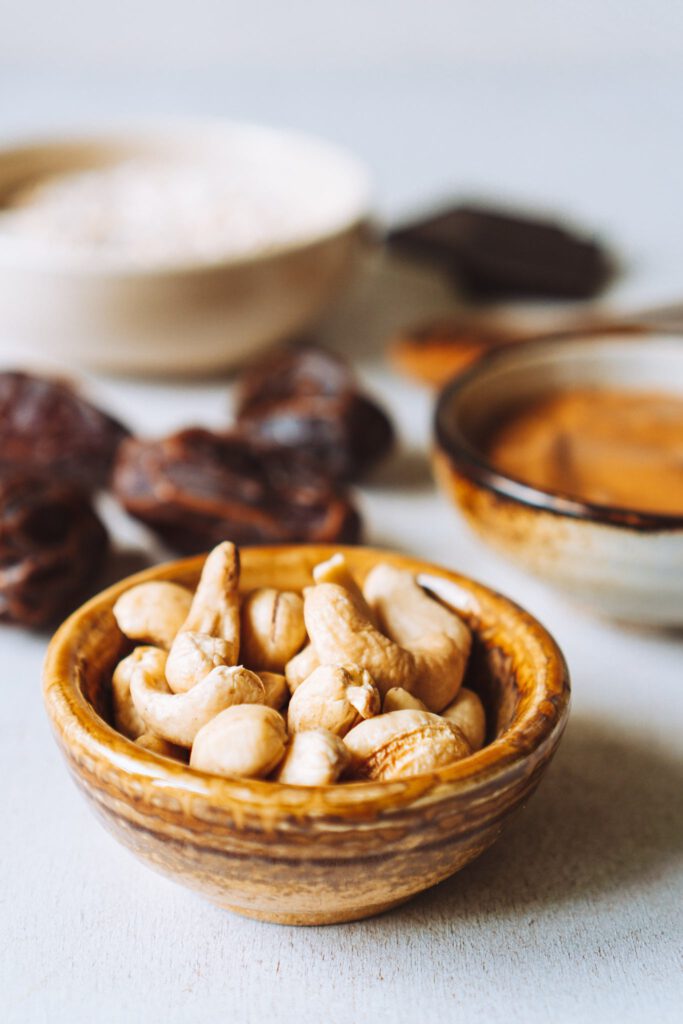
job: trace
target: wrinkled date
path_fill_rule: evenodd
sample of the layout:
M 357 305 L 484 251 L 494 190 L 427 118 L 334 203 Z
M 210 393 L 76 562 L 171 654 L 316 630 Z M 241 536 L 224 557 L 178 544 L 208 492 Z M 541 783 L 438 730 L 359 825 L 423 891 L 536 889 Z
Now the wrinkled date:
M 70 480 L 90 491 L 106 485 L 118 445 L 128 432 L 124 426 L 83 399 L 65 381 L 39 377 L 19 372 L 0 372 L 0 474 L 4 476 L 15 471 L 28 471 L 48 475 L 56 480 Z
M 228 537 L 240 544 L 309 541 L 329 542 L 338 541 L 354 542 L 358 539 L 360 524 L 358 514 L 348 500 L 325 485 L 305 487 L 287 485 L 253 446 L 238 432 L 220 434 L 197 428 L 185 430 L 157 441 L 129 439 L 121 445 L 113 477 L 115 493 L 127 511 L 150 526 L 171 546 L 186 553 L 200 552 Z
M 360 532 L 360 517 L 339 486 L 356 479 L 392 448 L 393 428 L 382 410 L 358 390 L 353 372 L 343 361 L 314 345 L 301 345 L 267 354 L 243 373 L 238 388 L 237 428 L 221 434 L 201 429 L 188 429 L 158 441 L 126 440 L 121 447 L 114 472 L 114 491 L 128 512 L 145 522 L 173 547 L 189 553 L 202 550 L 228 537 L 240 544 L 287 542 L 357 542 Z
M 108 548 L 108 535 L 85 494 L 73 484 L 40 477 L 14 476 L 0 480 L 0 620 L 35 627 L 46 625 L 64 616 L 101 568 Z
M 283 479 L 295 480 L 305 485 L 321 479 L 343 483 L 356 480 L 390 450 L 394 439 L 391 425 L 382 410 L 364 395 L 348 393 L 338 397 L 301 396 L 258 407 L 252 412 L 240 415 L 239 423 L 252 444 L 262 452 L 262 456 Z
M 311 345 L 301 345 L 262 357 L 259 364 L 244 374 L 238 396 L 238 423 L 250 443 L 258 448 L 262 457 L 279 477 L 308 486 L 322 479 L 334 483 L 347 483 L 358 479 L 390 452 L 394 441 L 393 428 L 385 413 L 376 403 L 359 391 L 352 370 L 335 356 Z
M 261 406 L 295 397 L 312 396 L 337 397 L 357 389 L 357 383 L 352 368 L 341 359 L 324 349 L 309 343 L 300 343 L 284 348 L 270 350 L 244 369 L 239 380 L 237 401 L 238 415 L 254 412 Z

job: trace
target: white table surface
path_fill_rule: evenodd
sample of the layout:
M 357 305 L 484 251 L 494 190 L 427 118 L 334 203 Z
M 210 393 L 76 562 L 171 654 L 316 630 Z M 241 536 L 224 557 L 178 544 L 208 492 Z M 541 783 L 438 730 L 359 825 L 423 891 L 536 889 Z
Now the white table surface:
M 535 797 L 495 847 L 459 875 L 394 912 L 370 921 L 328 928 L 298 929 L 259 924 L 225 913 L 143 867 L 100 828 L 70 780 L 45 723 L 38 684 L 46 640 L 5 627 L 0 633 L 1 836 L 0 905 L 0 1021 L 65 1022 L 295 1021 L 299 1024 L 457 1020 L 497 1022 L 679 1021 L 683 999 L 681 975 L 683 644 L 681 636 L 629 631 L 585 616 L 491 555 L 471 535 L 432 485 L 425 457 L 430 431 L 431 397 L 426 391 L 391 374 L 379 359 L 377 340 L 411 314 L 448 307 L 451 299 L 436 281 L 412 277 L 381 300 L 366 285 L 333 316 L 323 336 L 357 356 L 364 380 L 383 398 L 401 424 L 402 451 L 360 495 L 369 542 L 401 548 L 470 574 L 513 596 L 544 620 L 566 653 L 573 679 L 573 711 L 559 754 Z M 271 95 L 253 90 L 238 112 L 317 128 L 356 145 L 377 171 L 381 203 L 390 213 L 452 184 L 480 183 L 556 199 L 599 223 L 619 224 L 622 236 L 652 272 L 635 278 L 659 287 L 676 278 L 680 228 L 671 224 L 668 204 L 678 199 L 680 176 L 656 163 L 651 145 L 673 152 L 669 117 L 683 106 L 681 79 L 656 69 L 634 82 L 625 72 L 538 80 L 489 76 L 434 78 L 376 80 L 359 109 L 362 84 L 323 79 L 315 98 L 297 81 Z M 228 386 L 225 382 L 179 386 L 99 379 L 90 382 L 95 396 L 141 431 L 161 432 L 186 422 L 225 423 Z M 0 125 L 7 133 L 98 111 L 127 113 L 125 83 L 81 91 L 68 79 L 57 82 L 1 76 Z M 146 535 L 110 507 L 105 510 L 123 551 L 118 567 L 135 564 Z M 179 86 L 139 85 L 150 109 L 182 108 Z M 621 133 L 625 103 L 650 147 L 630 149 Z M 216 109 L 210 82 L 195 85 L 186 109 Z M 394 141 L 407 117 L 400 161 Z M 474 122 L 472 103 L 488 116 Z M 533 162 L 547 154 L 544 175 Z M 502 136 L 507 160 L 498 160 Z

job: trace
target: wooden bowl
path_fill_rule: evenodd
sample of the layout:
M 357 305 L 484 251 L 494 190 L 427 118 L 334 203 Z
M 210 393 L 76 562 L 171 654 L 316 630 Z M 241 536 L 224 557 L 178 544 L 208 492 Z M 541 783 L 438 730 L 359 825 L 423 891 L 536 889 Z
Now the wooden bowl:
M 44 701 L 59 745 L 76 782 L 107 829 L 147 864 L 223 906 L 251 917 L 287 924 L 324 924 L 360 919 L 388 910 L 456 872 L 496 841 L 506 821 L 533 793 L 560 740 L 569 709 L 569 680 L 562 654 L 546 630 L 516 604 L 475 582 L 415 559 L 372 549 L 344 548 L 350 567 L 361 580 L 377 561 L 387 561 L 421 575 L 420 582 L 465 615 L 476 636 L 467 682 L 481 694 L 488 712 L 489 745 L 471 757 L 436 772 L 399 781 L 307 788 L 260 781 L 221 778 L 194 770 L 136 746 L 109 726 L 109 683 L 113 667 L 128 647 L 111 614 L 114 600 L 132 584 L 152 579 L 174 580 L 194 587 L 203 563 L 201 557 L 160 566 L 124 580 L 89 601 L 60 627 L 49 647 L 44 672 Z M 340 548 L 315 546 L 246 548 L 242 554 L 242 585 L 245 590 L 266 585 L 298 589 L 310 582 L 312 567 Z

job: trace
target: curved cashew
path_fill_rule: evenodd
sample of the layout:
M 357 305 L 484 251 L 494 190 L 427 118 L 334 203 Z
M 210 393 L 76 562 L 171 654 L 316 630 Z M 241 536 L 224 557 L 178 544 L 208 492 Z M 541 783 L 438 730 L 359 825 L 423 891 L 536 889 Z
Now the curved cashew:
M 142 663 L 134 670 L 131 680 L 131 693 L 135 708 L 150 730 L 168 741 L 184 747 L 191 746 L 198 731 L 220 712 L 231 706 L 241 704 L 262 704 L 265 697 L 265 688 L 258 676 L 241 666 L 217 666 L 200 682 L 187 692 L 175 694 L 170 691 L 164 678 L 149 672 Z
M 192 602 L 192 592 L 185 587 L 168 581 L 149 581 L 130 588 L 117 600 L 113 608 L 113 613 L 120 630 L 129 638 L 165 649 L 169 648 L 188 615 Z
M 144 665 L 152 674 L 163 678 L 167 654 L 158 648 L 150 646 L 139 646 L 116 666 L 112 678 L 113 721 L 116 728 L 127 737 L 134 740 L 147 731 L 147 725 L 135 708 L 130 689 L 133 673 L 140 665 Z
M 402 607 L 393 618 L 387 613 L 388 627 L 407 639 L 401 644 L 379 632 L 357 606 L 344 588 L 335 584 L 325 583 L 307 588 L 304 594 L 304 612 L 307 629 L 316 654 L 321 663 L 337 664 L 349 660 L 366 668 L 383 696 L 391 687 L 401 687 L 416 696 L 431 710 L 439 711 L 454 699 L 462 680 L 471 641 L 468 628 L 455 616 L 427 597 L 407 574 L 417 593 L 402 579 L 396 581 L 391 577 L 389 590 Z M 384 618 L 386 591 L 377 590 L 376 605 Z M 422 630 L 404 624 L 404 617 L 409 624 L 411 608 L 419 619 Z M 433 621 L 426 612 L 435 612 Z
M 382 712 L 387 713 L 398 710 L 404 710 L 408 709 L 425 711 L 429 710 L 425 704 L 406 690 L 399 687 L 392 687 L 385 694 L 382 706 Z
M 410 572 L 382 563 L 373 568 L 365 580 L 364 593 L 377 618 L 380 628 L 397 643 L 414 654 L 419 673 L 410 691 L 434 711 L 440 711 L 454 700 L 461 685 L 471 648 L 471 632 L 462 619 L 425 593 Z
M 221 712 L 198 731 L 193 744 L 190 759 L 190 767 L 221 775 L 260 778 L 267 776 L 280 762 L 285 752 L 286 732 L 284 720 L 278 712 L 271 708 L 259 705 L 232 706 Z
M 300 595 L 291 591 L 281 591 L 271 588 L 262 588 L 249 593 L 242 604 L 241 621 L 242 660 L 257 670 L 263 670 L 281 673 L 289 660 L 299 651 L 306 639 L 306 632 L 303 615 L 303 602 Z
M 442 717 L 459 727 L 467 739 L 473 751 L 479 750 L 484 744 L 486 729 L 486 719 L 484 707 L 478 695 L 472 690 L 462 687 L 455 700 L 445 709 L 441 713 Z
M 240 619 L 238 590 L 240 570 L 238 549 L 230 542 L 223 542 L 214 548 L 208 555 L 187 617 L 182 626 L 182 631 L 198 632 L 221 638 L 231 645 L 231 652 L 227 662 L 232 665 L 237 664 L 239 656 Z
M 287 683 L 289 689 L 292 694 L 311 674 L 315 669 L 319 667 L 320 663 L 312 644 L 309 643 L 297 654 L 286 663 L 284 671 Z
M 288 784 L 314 786 L 334 784 L 350 762 L 349 751 L 339 736 L 325 729 L 319 728 L 298 733 L 291 737 L 284 757 L 275 776 L 275 781 Z
M 186 760 L 186 750 L 176 745 L 171 743 L 151 732 L 146 732 L 134 740 L 136 744 L 148 750 L 173 759 L 182 761 Z
M 324 562 L 320 563 L 314 567 L 312 574 L 315 583 L 335 583 L 345 588 L 361 612 L 365 614 L 370 621 L 376 624 L 373 611 L 367 603 L 362 591 L 349 568 L 344 554 L 339 552 Z
M 377 714 L 380 709 L 380 696 L 368 672 L 354 664 L 340 665 L 321 665 L 297 688 L 290 701 L 287 717 L 288 729 L 293 733 L 320 727 L 342 736 L 359 722 Z
M 387 563 L 382 563 L 375 566 L 366 577 L 364 585 L 364 595 L 370 606 L 379 617 L 380 628 L 389 630 L 401 636 L 399 643 L 412 643 L 426 633 L 440 632 L 468 647 L 471 643 L 471 631 L 461 618 L 428 595 L 419 585 L 411 572 L 397 568 Z
M 257 673 L 265 689 L 264 704 L 276 710 L 281 709 L 289 696 L 289 692 L 286 680 L 283 674 L 271 672 L 262 671 Z
M 208 675 L 211 670 L 220 665 L 232 664 L 233 645 L 222 638 L 189 630 L 179 632 L 171 647 L 166 664 L 166 678 L 170 688 L 175 693 L 182 693 L 188 691 Z
M 304 613 L 307 630 L 317 657 L 321 664 L 341 664 L 350 661 L 367 669 L 382 695 L 394 685 L 412 691 L 418 674 L 414 656 L 381 633 L 359 609 L 346 589 L 336 584 L 321 583 L 304 590 Z
M 460 730 L 436 714 L 415 710 L 398 710 L 372 718 L 358 725 L 343 739 L 351 754 L 351 773 L 356 778 L 368 778 L 376 780 L 390 780 L 425 773 L 468 756 L 471 752 L 470 746 Z

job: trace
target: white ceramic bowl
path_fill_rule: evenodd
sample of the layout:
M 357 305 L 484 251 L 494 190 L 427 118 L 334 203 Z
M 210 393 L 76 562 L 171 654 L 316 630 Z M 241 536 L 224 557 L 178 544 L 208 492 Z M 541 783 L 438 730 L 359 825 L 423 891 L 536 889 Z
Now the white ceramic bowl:
M 492 546 L 579 603 L 599 613 L 631 623 L 663 627 L 683 627 L 683 515 L 659 515 L 587 503 L 536 488 L 499 473 L 487 460 L 481 442 L 504 410 L 564 387 L 587 387 L 661 391 L 683 395 L 683 337 L 645 331 L 640 334 L 611 334 L 548 338 L 497 349 L 446 385 L 438 400 L 435 425 L 437 446 L 436 461 L 439 478 L 475 530 Z
M 5 352 L 50 361 L 79 363 L 120 372 L 199 373 L 233 364 L 260 348 L 305 328 L 323 309 L 348 276 L 367 236 L 368 182 L 363 168 L 345 152 L 319 140 L 251 125 L 216 121 L 44 141 L 0 149 L 0 342 Z M 87 252 L 19 237 L 2 229 L 2 206 L 25 184 L 60 174 L 150 159 L 174 167 L 197 168 L 197 172 L 238 176 L 248 190 L 255 179 L 286 224 L 275 224 L 270 238 L 263 229 L 251 245 L 216 247 L 206 253 L 175 253 L 169 259 L 139 260 L 104 249 Z

